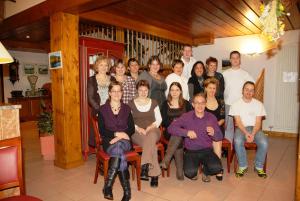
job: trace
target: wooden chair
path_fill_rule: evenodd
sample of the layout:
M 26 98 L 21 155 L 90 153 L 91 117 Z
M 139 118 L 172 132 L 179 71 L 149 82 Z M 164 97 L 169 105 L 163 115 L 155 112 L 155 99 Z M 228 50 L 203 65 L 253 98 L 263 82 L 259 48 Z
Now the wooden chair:
M 257 146 L 255 142 L 245 142 L 245 145 L 244 143 L 246 150 L 255 150 L 256 153 L 257 149 Z M 238 159 L 236 155 L 235 151 L 233 152 L 234 158 L 234 171 L 236 172 L 237 169 Z M 266 156 L 264 165 L 263 169 L 266 173 L 267 158 L 267 154 Z
M 161 126 L 160 128 L 161 132 L 161 136 L 160 141 L 163 145 L 168 145 L 169 141 L 164 137 L 163 133 L 165 129 L 165 128 Z M 167 170 L 167 177 L 170 177 L 170 165 L 169 163 Z
M 94 184 L 96 184 L 100 170 L 101 164 L 103 165 L 104 179 L 105 180 L 107 176 L 108 173 L 109 163 L 110 156 L 103 150 L 101 145 L 102 141 L 99 131 L 98 126 L 98 122 L 96 118 L 90 118 L 92 119 L 92 123 L 95 135 L 96 147 L 96 154 L 97 158 L 95 174 L 94 179 Z M 141 182 L 140 178 L 141 168 L 141 159 L 139 155 L 139 154 L 134 151 L 128 151 L 126 154 L 127 161 L 132 164 L 132 180 L 136 179 L 135 178 L 135 168 L 136 170 L 137 181 L 137 185 L 139 192 L 141 189 Z
M 41 201 L 40 199 L 30 196 L 25 195 L 26 193 L 25 189 L 25 185 L 23 177 L 22 156 L 21 138 L 20 137 L 16 137 L 16 138 L 7 139 L 3 140 L 0 140 L 0 190 L 3 190 L 11 188 L 18 187 L 20 188 L 20 196 L 15 196 L 7 198 L 1 199 L 1 201 L 8 200 L 18 200 L 37 201 Z

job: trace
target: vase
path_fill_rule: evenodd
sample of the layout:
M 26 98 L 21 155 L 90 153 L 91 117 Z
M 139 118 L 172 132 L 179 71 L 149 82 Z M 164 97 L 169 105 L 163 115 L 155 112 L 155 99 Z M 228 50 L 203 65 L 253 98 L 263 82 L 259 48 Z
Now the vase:
M 49 135 L 47 136 L 41 136 L 40 139 L 41 149 L 41 153 L 45 161 L 46 160 L 53 160 L 55 159 L 54 136 L 55 135 Z

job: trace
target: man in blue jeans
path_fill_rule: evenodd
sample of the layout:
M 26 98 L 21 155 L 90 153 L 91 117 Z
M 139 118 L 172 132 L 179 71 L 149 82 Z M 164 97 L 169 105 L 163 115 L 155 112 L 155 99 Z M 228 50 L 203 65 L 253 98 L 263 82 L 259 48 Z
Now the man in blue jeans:
M 246 140 L 246 142 L 255 142 L 257 146 L 257 151 L 255 161 L 255 165 L 254 169 L 257 173 L 259 177 L 267 178 L 267 176 L 263 169 L 264 164 L 268 146 L 268 142 L 267 138 L 261 129 L 262 125 L 262 119 L 266 114 L 264 106 L 261 102 L 253 98 L 255 90 L 255 85 L 252 81 L 248 81 L 243 85 L 242 92 L 242 98 L 237 101 L 238 102 L 233 103 L 229 111 L 229 115 L 233 116 L 237 127 L 235 130 L 234 141 L 235 150 L 238 158 L 239 169 L 236 173 L 236 177 L 240 177 L 244 175 L 248 168 L 246 152 L 244 144 Z

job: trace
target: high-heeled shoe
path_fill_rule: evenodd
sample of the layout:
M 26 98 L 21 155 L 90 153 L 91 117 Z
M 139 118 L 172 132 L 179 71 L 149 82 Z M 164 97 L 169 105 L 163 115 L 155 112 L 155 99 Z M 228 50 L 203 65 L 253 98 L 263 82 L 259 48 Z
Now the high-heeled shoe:
M 151 179 L 150 186 L 153 187 L 158 187 L 158 176 L 154 176 L 156 177 L 151 177 Z
M 219 181 L 222 181 L 223 179 L 223 170 L 218 174 L 222 174 L 220 175 L 216 175 L 216 179 Z

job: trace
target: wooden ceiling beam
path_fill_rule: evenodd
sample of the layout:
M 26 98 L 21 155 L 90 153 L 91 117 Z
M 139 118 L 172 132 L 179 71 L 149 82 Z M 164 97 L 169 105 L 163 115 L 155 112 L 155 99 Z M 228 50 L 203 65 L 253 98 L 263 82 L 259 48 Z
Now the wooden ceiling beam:
M 86 13 L 80 14 L 80 17 L 84 19 L 105 23 L 117 26 L 124 28 L 132 29 L 133 30 L 146 33 L 163 38 L 172 40 L 180 42 L 186 44 L 193 44 L 193 40 L 191 36 L 180 34 L 174 31 L 165 29 L 138 21 L 130 19 L 124 17 L 109 13 L 97 10 L 98 11 L 94 11 Z
M 195 38 L 193 38 L 193 46 L 205 45 L 214 44 L 214 35 L 212 34 L 207 35 L 209 36 L 202 36 Z
M 0 24 L 0 33 L 9 32 L 7 31 L 13 30 L 19 27 L 27 25 L 40 20 L 46 17 L 49 17 L 55 13 L 60 12 L 66 12 L 74 14 L 78 14 L 84 12 L 101 8 L 120 2 L 125 0 L 100 0 L 102 1 L 96 0 L 60 0 L 59 2 L 56 0 L 48 0 L 32 7 L 19 13 L 8 18 L 3 20 L 2 24 Z
M 50 45 L 49 41 L 41 42 L 28 42 L 24 41 L 8 40 L 1 40 L 1 41 L 6 48 L 12 50 L 19 50 L 33 52 L 42 52 L 46 53 L 50 52 Z

